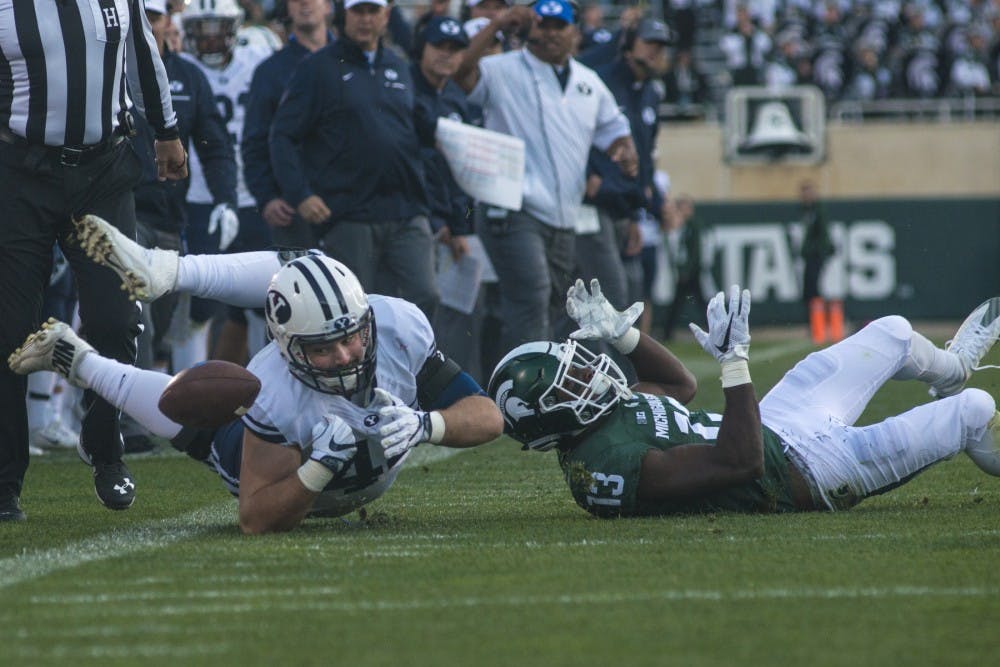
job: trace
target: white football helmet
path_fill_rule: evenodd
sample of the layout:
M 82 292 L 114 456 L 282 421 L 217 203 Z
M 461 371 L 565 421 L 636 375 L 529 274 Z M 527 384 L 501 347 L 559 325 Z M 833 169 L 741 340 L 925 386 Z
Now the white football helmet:
M 525 343 L 510 351 L 498 364 L 488 384 L 488 392 L 500 410 L 505 422 L 505 432 L 523 444 L 525 449 L 545 451 L 567 438 L 578 435 L 617 406 L 621 400 L 632 395 L 622 370 L 605 354 L 596 355 L 573 339 L 564 343 L 546 342 Z
M 356 398 L 363 403 L 367 401 L 373 388 L 376 364 L 376 332 L 372 309 L 357 277 L 344 264 L 323 255 L 311 254 L 289 261 L 273 277 L 268 289 L 265 314 L 269 331 L 294 376 L 308 386 L 320 392 Z M 358 333 L 364 346 L 364 356 L 357 365 L 329 370 L 313 366 L 303 349 L 303 345 L 333 342 Z
M 242 22 L 244 13 L 236 0 L 187 0 L 181 17 L 184 36 L 184 49 L 199 59 L 208 67 L 219 68 L 227 63 L 236 45 L 237 32 Z

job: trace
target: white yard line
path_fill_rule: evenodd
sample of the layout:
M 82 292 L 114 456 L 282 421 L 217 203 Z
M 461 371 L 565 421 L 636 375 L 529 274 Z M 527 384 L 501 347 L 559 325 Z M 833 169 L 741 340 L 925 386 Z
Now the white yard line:
M 16 556 L 0 559 L 0 589 L 48 575 L 54 572 L 74 568 L 85 563 L 105 560 L 153 549 L 160 549 L 178 541 L 189 539 L 220 525 L 232 525 L 235 521 L 235 504 L 228 500 L 207 506 L 183 515 L 146 523 L 122 530 L 114 530 L 58 547 L 42 550 L 25 552 Z

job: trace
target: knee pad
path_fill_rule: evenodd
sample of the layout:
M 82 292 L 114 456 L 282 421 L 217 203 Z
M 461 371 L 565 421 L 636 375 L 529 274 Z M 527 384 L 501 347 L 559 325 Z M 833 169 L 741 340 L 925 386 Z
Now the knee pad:
M 970 388 L 961 392 L 958 397 L 961 401 L 961 412 L 967 428 L 983 428 L 990 420 L 996 412 L 996 404 L 994 398 L 988 393 L 980 389 Z

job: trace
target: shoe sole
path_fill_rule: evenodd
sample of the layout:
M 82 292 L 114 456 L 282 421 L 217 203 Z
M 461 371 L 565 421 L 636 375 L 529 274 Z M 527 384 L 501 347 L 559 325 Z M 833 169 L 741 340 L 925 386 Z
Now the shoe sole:
M 118 256 L 116 249 L 111 237 L 111 233 L 105 230 L 88 215 L 76 222 L 77 236 L 88 257 L 94 262 L 110 268 L 118 275 L 122 282 L 120 289 L 128 293 L 129 298 L 146 302 L 151 302 L 156 298 L 149 290 L 150 286 L 145 279 L 141 278 L 133 271 L 127 268 Z
M 130 500 L 128 504 L 120 504 L 118 505 L 106 503 L 100 496 L 95 489 L 95 495 L 101 504 L 106 508 L 113 511 L 121 511 L 129 509 L 134 503 L 135 498 L 134 497 Z

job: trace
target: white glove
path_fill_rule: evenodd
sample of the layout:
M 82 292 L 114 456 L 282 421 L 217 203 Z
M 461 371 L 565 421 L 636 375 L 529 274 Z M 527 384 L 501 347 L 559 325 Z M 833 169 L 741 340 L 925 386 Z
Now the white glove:
M 238 235 L 240 225 L 237 213 L 227 203 L 220 203 L 214 207 L 210 215 L 207 232 L 212 235 L 216 230 L 220 230 L 219 250 L 224 250 L 228 248 Z
M 444 432 L 444 420 L 438 412 L 426 412 L 412 409 L 381 388 L 375 390 L 375 395 L 370 408 L 376 407 L 380 418 L 379 436 L 387 460 L 401 455 L 422 442 L 440 442 Z
M 574 285 L 570 287 L 567 293 L 566 308 L 567 314 L 581 327 L 570 334 L 571 338 L 579 340 L 604 340 L 610 342 L 621 351 L 625 353 L 631 352 L 638 340 L 638 335 L 630 336 L 633 325 L 643 312 L 644 307 L 642 302 L 635 302 L 624 311 L 617 311 L 604 296 L 598 280 L 591 280 L 589 294 L 582 280 L 577 279 Z M 626 350 L 621 347 L 625 338 L 632 338 L 631 345 L 625 344 Z
M 349 466 L 357 451 L 357 438 L 350 426 L 341 418 L 331 415 L 327 415 L 312 428 L 312 451 L 310 458 L 326 467 L 336 476 L 340 474 Z
M 750 337 L 748 322 L 751 300 L 749 290 L 740 290 L 739 285 L 733 285 L 730 289 L 728 312 L 725 305 L 725 294 L 720 291 L 709 303 L 707 309 L 708 333 L 693 323 L 688 326 L 701 346 L 722 364 L 739 359 L 748 361 Z

